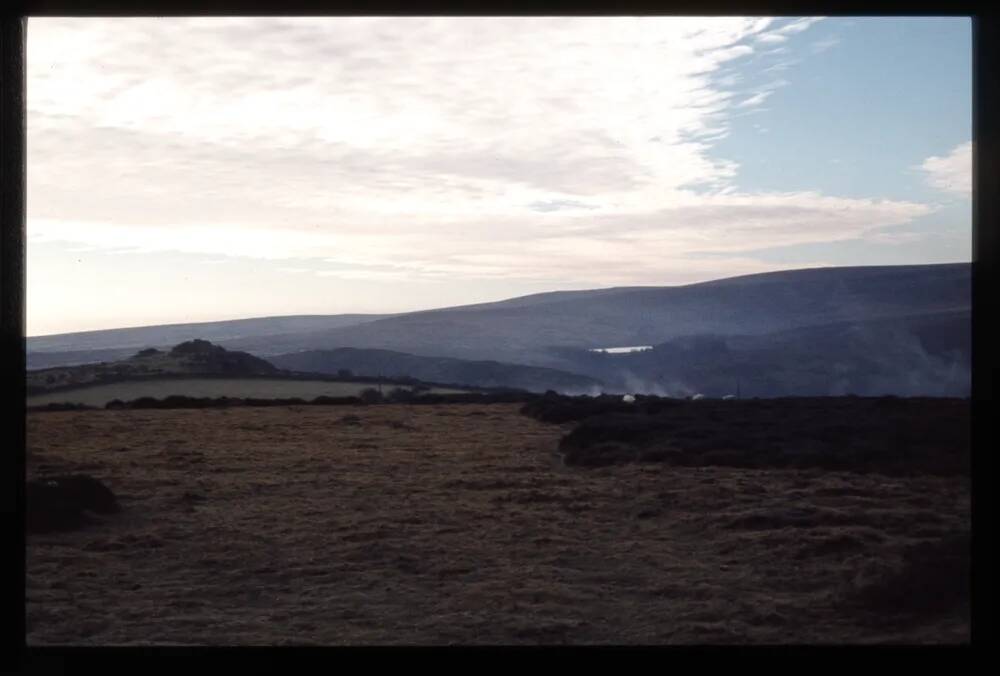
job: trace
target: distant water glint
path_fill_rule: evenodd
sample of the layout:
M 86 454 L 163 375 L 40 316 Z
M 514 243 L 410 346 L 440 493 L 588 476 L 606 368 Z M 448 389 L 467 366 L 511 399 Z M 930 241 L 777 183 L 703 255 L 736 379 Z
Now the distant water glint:
M 614 354 L 641 351 L 652 349 L 653 346 L 649 345 L 642 346 L 633 346 L 615 347 L 593 348 L 589 349 L 589 351 L 610 353 Z

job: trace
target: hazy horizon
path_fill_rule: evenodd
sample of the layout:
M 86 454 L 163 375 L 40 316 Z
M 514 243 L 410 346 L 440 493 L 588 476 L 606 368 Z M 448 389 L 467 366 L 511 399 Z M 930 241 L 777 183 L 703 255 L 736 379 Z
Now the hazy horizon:
M 121 329 L 136 329 L 140 328 L 194 324 L 209 324 L 236 321 L 247 321 L 257 319 L 273 319 L 303 317 L 323 317 L 331 314 L 356 315 L 390 315 L 405 314 L 409 312 L 427 312 L 441 309 L 471 306 L 511 300 L 526 296 L 506 296 L 497 298 L 467 304 L 418 308 L 401 312 L 334 313 L 309 314 L 305 313 L 295 314 L 253 315 L 233 317 L 224 317 L 186 322 L 176 322 L 122 326 L 109 326 L 93 329 L 84 329 L 77 331 L 58 332 L 47 334 L 34 334 L 26 335 L 27 338 L 40 338 L 71 333 L 83 333 Z M 675 285 L 644 285 L 609 287 L 585 289 L 562 289 L 558 291 L 542 292 L 527 295 L 542 295 L 547 293 L 583 291 L 595 291 L 632 288 L 663 288 L 671 286 L 686 286 L 732 278 L 722 277 Z M 927 264 L 928 265 L 951 265 L 969 263 L 967 260 Z M 786 270 L 769 271 L 762 273 L 753 273 L 749 276 L 771 272 L 793 272 L 802 270 L 800 267 Z M 880 266 L 830 266 L 834 267 L 882 267 Z M 886 267 L 906 267 L 907 263 L 896 266 L 883 266 Z
M 27 335 L 277 316 L 398 313 L 502 300 L 542 292 L 632 286 L 674 286 L 762 272 L 834 266 L 958 263 L 971 261 L 971 24 L 969 18 L 472 18 L 30 18 L 27 33 Z

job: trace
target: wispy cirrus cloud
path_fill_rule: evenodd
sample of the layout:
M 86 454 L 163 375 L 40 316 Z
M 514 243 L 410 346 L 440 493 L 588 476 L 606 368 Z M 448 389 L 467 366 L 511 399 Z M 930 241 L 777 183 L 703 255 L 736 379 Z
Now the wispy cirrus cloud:
M 806 17 L 766 26 L 767 30 L 761 30 L 754 35 L 754 41 L 766 46 L 780 45 L 788 41 L 793 36 L 806 30 L 811 26 L 822 19 L 824 17 Z
M 710 152 L 736 115 L 761 103 L 786 81 L 777 81 L 749 95 L 737 93 L 738 79 L 723 74 L 725 67 L 801 33 L 820 19 L 782 20 L 743 18 L 356 18 L 30 19 L 28 35 L 28 201 L 30 242 L 66 242 L 107 249 L 235 256 L 271 261 L 315 259 L 314 274 L 351 279 L 379 279 L 511 277 L 603 283 L 668 283 L 720 264 L 691 258 L 691 251 L 712 251 L 732 257 L 726 272 L 757 270 L 740 252 L 763 247 L 853 239 L 925 214 L 929 207 L 908 202 L 837 198 L 814 193 L 783 194 L 740 191 L 734 183 L 739 166 Z
M 755 41 L 766 44 L 779 44 L 788 40 L 787 36 L 778 32 L 762 33 L 756 39 Z
M 756 106 L 764 102 L 774 91 L 761 91 L 740 102 L 737 106 L 739 108 L 747 108 Z
M 832 48 L 840 43 L 840 38 L 835 37 L 825 39 L 814 42 L 810 46 L 810 51 L 815 54 L 820 54 Z
M 778 32 L 782 34 L 793 34 L 802 32 L 818 22 L 823 20 L 826 17 L 818 16 L 812 17 L 805 17 L 793 20 L 786 23 L 778 29 Z

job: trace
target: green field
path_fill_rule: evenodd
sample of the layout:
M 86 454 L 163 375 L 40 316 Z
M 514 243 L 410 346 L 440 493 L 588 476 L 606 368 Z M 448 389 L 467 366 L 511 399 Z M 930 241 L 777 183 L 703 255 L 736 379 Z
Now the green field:
M 108 402 L 115 399 L 126 401 L 144 397 L 164 398 L 173 394 L 194 397 L 285 398 L 301 398 L 307 400 L 320 396 L 356 396 L 365 389 L 375 387 L 372 383 L 258 378 L 247 379 L 197 378 L 128 381 L 83 387 L 76 389 L 29 396 L 27 400 L 27 406 L 41 406 L 51 403 L 76 403 L 94 406 L 103 406 Z M 433 388 L 428 392 L 438 394 L 460 393 L 467 390 L 443 388 Z M 409 388 L 388 384 L 381 388 L 386 395 L 397 387 Z

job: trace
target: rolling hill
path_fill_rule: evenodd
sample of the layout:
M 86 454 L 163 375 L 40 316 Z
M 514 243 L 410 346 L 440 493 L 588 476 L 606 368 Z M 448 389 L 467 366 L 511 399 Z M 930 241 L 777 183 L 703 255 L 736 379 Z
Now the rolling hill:
M 506 361 L 553 367 L 551 349 L 561 347 L 591 348 L 626 345 L 653 345 L 688 334 L 757 335 L 842 321 L 864 321 L 970 309 L 970 268 L 967 264 L 926 266 L 835 268 L 770 273 L 677 287 L 634 288 L 550 294 L 476 306 L 406 314 L 317 333 L 329 347 L 367 347 L 397 350 L 417 354 Z
M 124 358 L 141 348 L 167 348 L 183 341 L 195 339 L 207 340 L 219 344 L 250 338 L 268 345 L 280 346 L 286 336 L 307 336 L 312 332 L 332 329 L 384 318 L 390 315 L 345 314 L 339 315 L 269 317 L 211 322 L 175 324 L 88 331 L 28 337 L 27 342 L 28 368 L 41 368 L 106 361 Z
M 341 357 L 350 354 L 363 361 L 365 349 L 404 353 L 413 369 L 417 357 L 482 361 L 546 368 L 605 382 L 609 387 L 635 389 L 685 385 L 677 389 L 732 390 L 732 369 L 743 370 L 748 383 L 756 377 L 760 393 L 827 393 L 886 389 L 884 393 L 931 391 L 962 392 L 971 366 L 968 349 L 951 351 L 934 346 L 968 344 L 971 309 L 971 267 L 969 263 L 905 266 L 832 267 L 764 273 L 672 287 L 632 287 L 543 293 L 495 302 L 391 315 L 337 315 L 328 317 L 268 318 L 220 323 L 213 329 L 198 324 L 28 338 L 28 365 L 91 362 L 111 355 L 107 350 L 156 345 L 165 330 L 176 332 L 194 326 L 220 334 L 215 343 L 262 357 L 354 348 L 361 352 L 343 353 L 331 362 L 338 368 L 357 368 Z M 628 345 L 659 345 L 651 354 L 611 355 L 602 361 L 587 350 Z M 465 371 L 465 377 L 490 377 L 477 366 L 425 362 L 420 368 Z M 692 351 L 684 352 L 685 341 L 694 341 Z
M 197 339 L 178 344 L 168 351 L 147 348 L 124 360 L 28 371 L 26 387 L 28 395 L 130 379 L 164 376 L 199 375 L 253 376 L 279 374 L 279 369 L 267 361 L 244 352 L 230 351 L 204 340 Z
M 283 369 L 329 374 L 335 374 L 344 369 L 352 371 L 356 375 L 367 376 L 408 377 L 435 383 L 459 383 L 472 386 L 513 388 L 539 392 L 551 389 L 575 394 L 601 390 L 602 383 L 594 378 L 552 369 L 491 361 L 478 361 L 420 356 L 385 350 L 340 348 L 333 350 L 306 351 L 268 357 L 268 361 Z
M 739 388 L 743 396 L 774 397 L 778 396 L 879 395 L 969 396 L 971 385 L 971 313 L 962 310 L 898 318 L 834 323 L 757 335 L 705 334 L 675 338 L 644 351 L 625 354 L 606 354 L 571 348 L 559 351 L 561 368 L 602 378 L 609 390 L 676 396 L 700 393 L 710 396 L 734 395 Z

